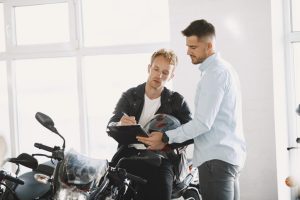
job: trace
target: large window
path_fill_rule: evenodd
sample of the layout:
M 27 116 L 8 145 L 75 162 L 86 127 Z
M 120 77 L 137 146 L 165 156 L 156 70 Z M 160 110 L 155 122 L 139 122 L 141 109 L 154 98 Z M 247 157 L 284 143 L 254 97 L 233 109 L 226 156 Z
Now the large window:
M 66 148 L 73 148 L 80 152 L 80 146 L 78 116 L 78 105 L 76 83 L 76 63 L 74 58 L 56 58 L 53 59 L 19 60 L 15 62 L 16 68 L 16 84 L 18 105 L 19 123 L 19 135 L 20 149 L 25 149 L 31 153 L 37 150 L 32 146 L 36 142 L 45 144 L 49 146 L 61 145 L 62 141 L 58 136 L 48 130 L 38 123 L 35 117 L 36 112 L 41 112 L 47 114 L 54 120 L 56 128 L 66 139 Z
M 94 157 L 110 159 L 116 150 L 117 143 L 106 134 L 106 125 L 122 92 L 145 81 L 147 77 L 147 66 L 150 61 L 151 54 L 159 48 L 168 48 L 169 42 L 169 23 L 168 0 L 131 0 L 127 1 L 117 0 L 108 1 L 100 0 L 40 0 L 0 1 L 0 30 L 0 116 L 1 122 L 0 127 L 2 132 L 15 136 L 10 138 L 14 139 L 12 148 L 16 148 L 15 154 L 23 152 L 31 153 L 39 151 L 33 147 L 34 142 L 44 143 L 49 146 L 61 145 L 62 140 L 38 123 L 35 119 L 35 112 L 42 112 L 50 116 L 54 121 L 57 129 L 66 139 L 66 147 L 89 154 Z M 13 131 L 9 131 L 9 124 L 13 127 Z
M 56 4 L 52 4 L 29 6 L 15 7 L 16 33 L 17 44 L 20 45 L 33 44 L 54 43 L 67 42 L 70 40 L 69 33 L 69 26 L 68 7 L 68 3 L 58 3 Z
M 135 44 L 146 43 L 164 42 L 169 40 L 169 30 L 168 9 L 168 1 L 154 0 L 148 1 L 142 0 L 112 0 L 108 1 L 91 0 L 83 2 L 84 38 L 86 46 L 105 45 Z

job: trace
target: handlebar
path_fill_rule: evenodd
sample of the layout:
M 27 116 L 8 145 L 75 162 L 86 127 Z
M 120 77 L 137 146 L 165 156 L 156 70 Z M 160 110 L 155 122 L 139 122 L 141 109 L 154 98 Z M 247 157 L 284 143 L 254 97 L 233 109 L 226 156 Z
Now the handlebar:
M 34 147 L 36 147 L 36 148 L 44 150 L 52 153 L 53 151 L 54 153 L 55 149 L 46 145 L 39 143 L 34 143 Z
M 12 176 L 5 172 L 6 171 L 1 170 L 0 173 L 0 180 L 8 180 L 15 183 L 19 184 L 24 185 L 24 181 L 18 178 Z
M 62 149 L 59 147 L 58 146 L 50 147 L 46 145 L 39 143 L 34 143 L 34 145 L 35 147 L 52 153 L 52 155 L 50 156 L 43 154 L 33 154 L 33 156 L 44 156 L 49 158 L 53 158 L 57 160 L 63 160 L 64 156 L 64 149 Z

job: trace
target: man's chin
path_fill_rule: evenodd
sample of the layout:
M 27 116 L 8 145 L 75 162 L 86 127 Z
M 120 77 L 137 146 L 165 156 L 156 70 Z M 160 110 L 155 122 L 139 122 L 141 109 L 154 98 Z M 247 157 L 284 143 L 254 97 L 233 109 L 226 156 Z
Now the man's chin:
M 163 88 L 161 87 L 165 87 L 161 84 L 154 84 L 150 85 L 153 86 L 151 87 L 157 90 Z
M 152 86 L 156 88 L 157 87 L 161 87 L 162 85 L 162 83 L 157 81 L 152 81 Z
M 201 64 L 202 62 L 203 61 L 195 60 L 191 59 L 193 60 L 191 60 L 192 64 L 198 65 L 196 64 Z
M 201 64 L 197 61 L 192 60 L 192 64 L 196 64 L 194 65 L 199 64 Z

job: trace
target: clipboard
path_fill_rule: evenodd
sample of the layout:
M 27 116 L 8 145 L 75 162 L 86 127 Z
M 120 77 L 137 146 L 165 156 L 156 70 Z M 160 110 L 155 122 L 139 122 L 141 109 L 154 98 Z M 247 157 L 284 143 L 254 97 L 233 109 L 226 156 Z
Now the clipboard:
M 137 141 L 136 136 L 138 136 L 149 137 L 145 130 L 138 124 L 139 125 L 121 126 L 109 126 L 107 127 L 107 131 L 108 135 L 115 139 L 119 144 L 126 145 L 140 143 L 142 142 Z

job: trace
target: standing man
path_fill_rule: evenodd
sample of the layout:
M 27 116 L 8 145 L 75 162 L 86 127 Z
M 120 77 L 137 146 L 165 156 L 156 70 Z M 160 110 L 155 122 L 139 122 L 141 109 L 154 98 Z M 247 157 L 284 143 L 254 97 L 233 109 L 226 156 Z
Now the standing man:
M 176 92 L 170 90 L 165 87 L 166 83 L 172 79 L 174 75 L 175 66 L 177 65 L 177 57 L 172 50 L 160 49 L 152 54 L 151 61 L 148 67 L 148 77 L 146 82 L 129 89 L 123 93 L 116 106 L 114 111 L 114 115 L 110 118 L 109 125 L 130 125 L 139 124 L 143 126 L 153 118 L 155 114 L 166 114 L 174 116 L 179 120 L 181 124 L 187 123 L 191 118 L 191 113 L 182 95 Z M 178 161 L 185 153 L 185 146 L 193 142 L 194 141 L 190 140 L 180 144 L 173 144 L 168 146 L 169 149 L 176 149 L 176 151 L 180 149 L 182 153 L 176 156 L 172 150 L 167 154 L 167 158 L 163 158 L 161 164 L 157 167 L 142 161 L 132 161 L 131 163 L 127 163 L 125 167 L 127 171 L 133 174 L 144 178 L 148 181 L 146 185 L 141 185 L 138 192 L 138 199 L 147 200 L 170 200 L 171 197 L 174 175 L 179 175 L 180 169 Z M 145 151 L 145 147 L 142 143 L 143 149 L 138 151 L 135 147 L 123 145 L 119 145 L 118 152 L 112 157 L 112 163 L 115 164 L 122 158 L 136 155 Z M 153 153 L 149 151 L 148 153 Z
M 181 31 L 186 38 L 187 53 L 191 58 L 192 63 L 199 66 L 202 75 L 197 86 L 195 100 L 195 112 L 193 120 L 185 124 L 174 130 L 164 132 L 153 132 L 149 138 L 138 137 L 138 140 L 148 145 L 150 150 L 161 149 L 168 143 L 178 143 L 193 138 L 194 142 L 193 164 L 199 168 L 200 191 L 204 200 L 239 200 L 239 184 L 238 180 L 241 169 L 244 165 L 246 154 L 246 146 L 243 134 L 241 104 L 241 97 L 238 78 L 236 73 L 230 64 L 221 58 L 215 49 L 215 27 L 204 19 L 193 21 L 185 30 Z

